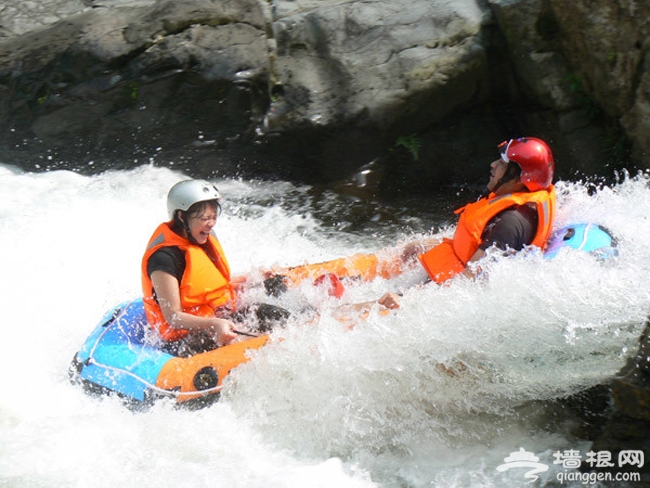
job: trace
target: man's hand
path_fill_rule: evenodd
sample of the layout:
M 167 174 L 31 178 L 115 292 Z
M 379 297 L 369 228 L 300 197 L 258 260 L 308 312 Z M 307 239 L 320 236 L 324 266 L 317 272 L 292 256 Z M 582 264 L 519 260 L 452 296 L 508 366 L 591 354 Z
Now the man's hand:
M 381 305 L 388 309 L 396 309 L 400 307 L 399 303 L 400 297 L 397 293 L 388 292 L 381 297 L 377 302 Z

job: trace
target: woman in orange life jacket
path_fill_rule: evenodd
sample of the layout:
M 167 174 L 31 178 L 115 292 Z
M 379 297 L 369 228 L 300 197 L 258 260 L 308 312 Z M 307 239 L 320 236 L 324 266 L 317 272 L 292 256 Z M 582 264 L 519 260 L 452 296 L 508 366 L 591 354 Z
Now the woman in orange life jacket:
M 486 251 L 490 246 L 518 251 L 529 245 L 534 245 L 544 249 L 551 232 L 555 213 L 555 190 L 552 184 L 554 160 L 551 150 L 545 142 L 536 138 L 528 137 L 505 141 L 498 146 L 500 157 L 491 163 L 490 179 L 487 185 L 489 195 L 456 211 L 460 216 L 453 239 L 427 239 L 406 245 L 401 258 L 406 261 L 412 260 L 417 256 L 432 280 L 440 284 L 459 274 L 474 278 L 479 270 L 478 266 L 469 266 L 486 255 Z M 399 294 L 388 292 L 378 300 L 379 304 L 392 309 L 399 307 Z
M 151 237 L 143 257 L 141 270 L 145 312 L 149 323 L 159 334 L 165 343 L 165 349 L 172 354 L 185 356 L 212 349 L 229 343 L 237 337 L 234 324 L 229 313 L 234 305 L 236 284 L 231 281 L 230 269 L 220 244 L 212 231 L 221 210 L 219 192 L 213 184 L 199 180 L 185 180 L 174 185 L 168 193 L 167 204 L 170 221 L 160 224 Z

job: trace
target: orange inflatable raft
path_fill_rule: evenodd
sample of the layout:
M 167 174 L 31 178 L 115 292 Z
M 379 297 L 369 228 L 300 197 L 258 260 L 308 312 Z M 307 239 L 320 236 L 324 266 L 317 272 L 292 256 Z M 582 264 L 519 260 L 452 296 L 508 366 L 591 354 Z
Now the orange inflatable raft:
M 116 306 L 105 314 L 74 357 L 70 369 L 71 380 L 81 385 L 89 394 L 119 395 L 129 407 L 137 409 L 151 405 L 154 401 L 164 398 L 170 398 L 179 405 L 194 408 L 206 406 L 217 400 L 225 379 L 233 369 L 249 360 L 270 339 L 267 334 L 245 339 L 240 342 L 189 357 L 176 357 L 163 350 L 147 339 L 149 335 L 149 326 L 146 320 L 142 299 L 137 299 Z M 326 262 L 279 269 L 275 269 L 272 273 L 279 277 L 285 286 L 293 287 L 305 280 L 312 280 L 317 284 L 327 280 L 331 286 L 334 294 L 342 293 L 340 278 L 371 280 L 379 276 L 389 277 L 398 271 L 396 266 L 373 255 L 358 254 L 347 258 L 341 258 Z
M 218 399 L 224 380 L 233 369 L 251 359 L 259 348 L 268 343 L 269 335 L 262 335 L 187 358 L 172 356 L 147 340 L 149 330 L 141 298 L 115 306 L 103 317 L 76 354 L 70 367 L 70 378 L 92 394 L 116 394 L 125 399 L 128 405 L 137 408 L 162 398 L 170 398 L 180 406 L 201 407 L 210 404 Z M 358 254 L 325 262 L 271 270 L 268 274 L 275 276 L 284 288 L 296 286 L 306 280 L 316 283 L 324 282 L 331 286 L 330 293 L 340 296 L 344 280 L 357 280 L 370 281 L 380 277 L 388 279 L 402 273 L 402 264 L 399 258 L 367 254 Z M 553 235 L 546 252 L 548 259 L 554 258 L 562 249 L 567 247 L 592 253 L 604 259 L 617 256 L 616 241 L 606 229 L 594 224 L 575 224 L 561 229 Z

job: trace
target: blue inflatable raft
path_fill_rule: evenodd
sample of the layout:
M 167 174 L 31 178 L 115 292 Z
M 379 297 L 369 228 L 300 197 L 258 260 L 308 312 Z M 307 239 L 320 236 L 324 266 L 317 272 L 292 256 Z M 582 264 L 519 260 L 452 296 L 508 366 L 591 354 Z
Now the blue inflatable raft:
M 124 399 L 127 406 L 137 409 L 150 405 L 158 399 L 168 398 L 185 407 L 198 408 L 211 404 L 218 399 L 224 379 L 232 369 L 249 360 L 251 351 L 262 347 L 268 340 L 267 334 L 186 358 L 171 356 L 146 339 L 148 328 L 142 300 L 138 299 L 116 306 L 103 317 L 75 356 L 70 368 L 70 375 L 73 382 L 81 384 L 89 394 L 116 394 Z
M 607 229 L 597 224 L 585 223 L 567 225 L 552 234 L 545 252 L 545 257 L 551 259 L 557 256 L 561 249 L 568 248 L 579 250 L 593 254 L 602 259 L 614 257 L 617 255 L 617 241 Z
M 249 360 L 253 352 L 266 344 L 270 336 L 262 335 L 187 358 L 173 356 L 155 346 L 155 341 L 147 340 L 148 327 L 142 300 L 137 299 L 116 306 L 105 314 L 75 356 L 70 367 L 71 381 L 82 385 L 87 392 L 93 394 L 116 394 L 124 399 L 127 406 L 136 409 L 148 406 L 158 399 L 169 398 L 178 405 L 193 408 L 203 407 L 217 401 L 225 379 L 232 369 Z M 573 224 L 554 232 L 544 257 L 555 258 L 562 249 L 570 248 L 596 254 L 600 258 L 609 258 L 616 255 L 616 241 L 606 229 L 596 224 Z M 359 268 L 345 267 L 342 258 L 321 264 L 292 268 L 288 270 L 297 280 L 324 272 L 353 275 L 363 266 L 369 266 L 371 278 L 379 274 L 380 267 L 375 260 L 368 259 L 371 255 L 360 255 L 353 259 Z

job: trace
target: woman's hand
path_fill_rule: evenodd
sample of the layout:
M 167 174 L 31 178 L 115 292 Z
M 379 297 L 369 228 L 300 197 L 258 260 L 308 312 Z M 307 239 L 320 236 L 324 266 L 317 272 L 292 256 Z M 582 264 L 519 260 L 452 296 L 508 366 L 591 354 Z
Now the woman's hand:
M 228 344 L 238 337 L 234 330 L 234 323 L 229 320 L 218 318 L 213 319 L 213 324 L 211 328 L 213 335 L 215 341 L 220 345 L 226 345 Z

